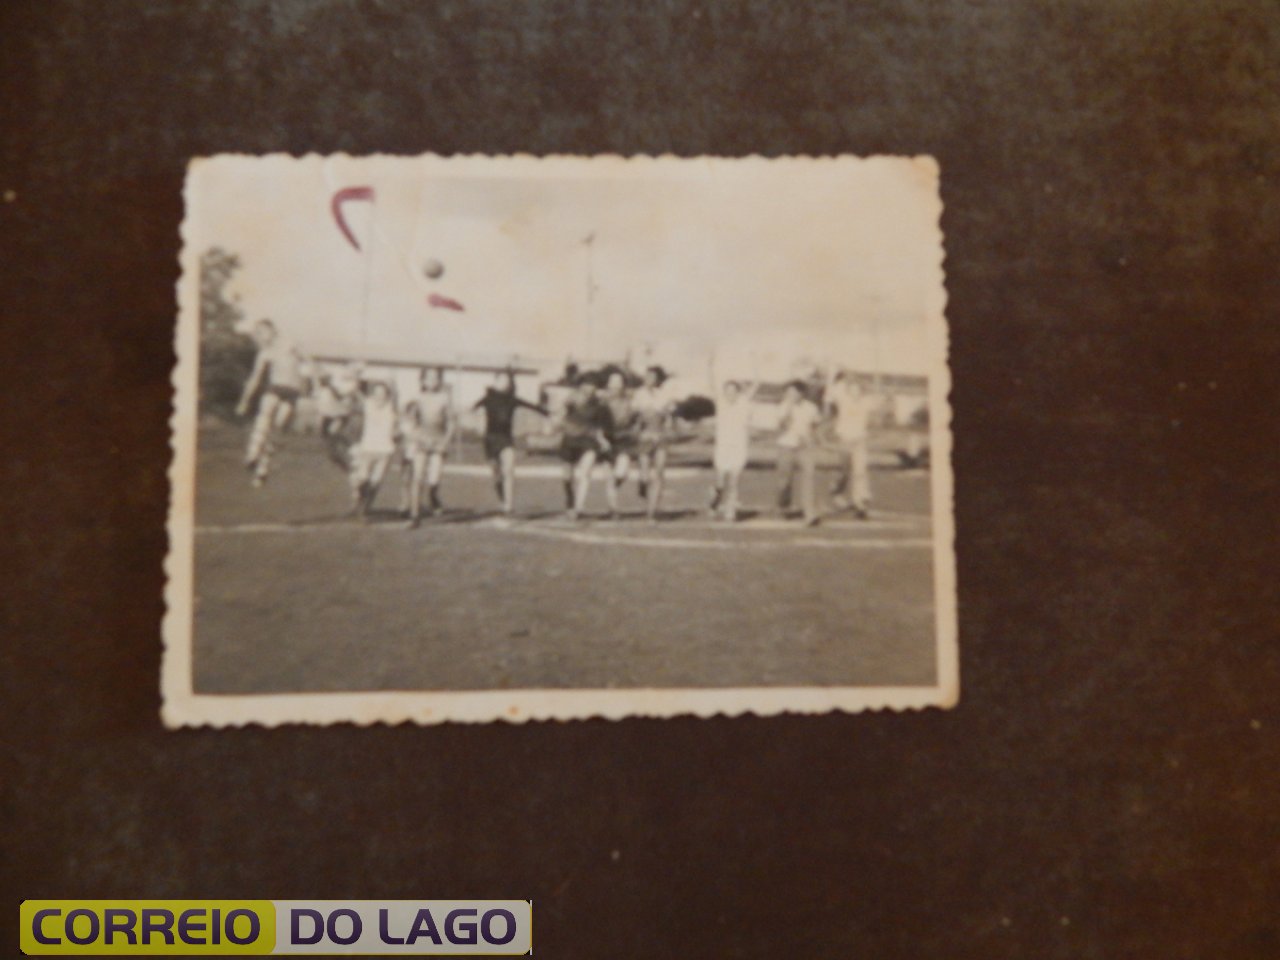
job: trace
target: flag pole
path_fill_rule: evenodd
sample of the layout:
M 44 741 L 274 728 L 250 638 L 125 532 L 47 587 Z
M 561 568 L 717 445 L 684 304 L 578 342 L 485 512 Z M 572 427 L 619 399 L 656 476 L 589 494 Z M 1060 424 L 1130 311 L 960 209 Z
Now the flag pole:
M 593 270 L 593 252 L 596 235 L 593 230 L 582 241 L 586 248 L 586 271 L 584 353 L 587 364 L 593 363 L 593 308 L 595 289 Z
M 370 210 L 366 234 L 365 271 L 362 295 L 360 331 L 362 345 L 368 343 L 368 314 L 370 297 L 373 254 L 376 240 L 376 221 L 375 217 L 376 197 L 370 196 Z

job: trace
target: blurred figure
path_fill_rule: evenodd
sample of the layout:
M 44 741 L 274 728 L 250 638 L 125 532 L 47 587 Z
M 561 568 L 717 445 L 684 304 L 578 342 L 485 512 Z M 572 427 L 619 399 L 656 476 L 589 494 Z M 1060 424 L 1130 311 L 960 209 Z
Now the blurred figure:
M 403 472 L 402 509 L 407 512 L 410 525 L 414 528 L 420 524 L 424 487 L 427 493 L 430 513 L 434 515 L 444 508 L 439 494 L 444 461 L 456 429 L 456 419 L 449 390 L 445 385 L 442 371 L 438 368 L 425 368 L 420 375 L 420 392 L 404 405 L 400 427 L 406 469 Z
M 782 510 L 789 513 L 795 508 L 797 480 L 799 485 L 799 507 L 805 524 L 813 526 L 820 522 L 816 508 L 815 493 L 816 455 L 816 429 L 821 418 L 820 410 L 808 397 L 808 386 L 798 379 L 787 384 L 784 394 L 779 436 L 777 442 L 780 449 L 777 465 L 777 474 L 779 478 L 778 503 Z
M 840 370 L 835 376 L 827 392 L 825 403 L 831 417 L 837 448 L 841 458 L 840 465 L 841 472 L 831 491 L 834 503 L 839 510 L 852 509 L 860 519 L 868 518 L 871 499 L 868 444 L 868 425 L 874 404 L 859 382 L 848 371 Z
M 525 408 L 546 416 L 547 412 L 544 407 L 527 402 L 516 395 L 515 373 L 509 370 L 495 374 L 492 384 L 481 399 L 471 409 L 483 409 L 485 413 L 484 451 L 493 471 L 494 486 L 504 513 L 509 515 L 514 511 L 515 466 L 514 419 L 517 408 Z
M 629 473 L 632 455 L 638 442 L 638 422 L 631 395 L 627 389 L 624 373 L 615 370 L 609 374 L 602 401 L 609 409 L 608 451 L 603 456 L 610 468 L 606 478 L 606 499 L 611 518 L 616 519 L 618 515 L 618 494 Z
M 352 449 L 352 467 L 350 477 L 355 514 L 363 518 L 367 518 L 397 446 L 397 411 L 389 384 L 383 381 L 374 381 L 367 386 L 367 393 L 362 402 L 362 425 L 359 439 Z
M 611 415 L 608 406 L 599 399 L 595 382 L 590 377 L 581 377 L 575 395 L 566 407 L 563 426 L 562 455 L 566 465 L 565 488 L 567 515 L 570 519 L 577 519 L 584 508 L 592 470 L 598 457 L 607 453 L 610 448 L 608 436 L 612 429 Z
M 718 515 L 731 523 L 737 520 L 740 507 L 739 496 L 740 480 L 749 458 L 750 432 L 750 410 L 756 387 L 734 380 L 728 380 L 723 384 L 715 411 L 715 429 L 713 453 L 713 488 L 710 509 L 713 516 Z
M 330 460 L 347 472 L 350 468 L 350 448 L 353 441 L 351 434 L 352 422 L 357 411 L 361 368 L 355 363 L 343 366 L 335 373 L 322 375 L 317 378 L 316 399 L 320 433 Z
M 660 366 L 649 366 L 645 372 L 643 384 L 633 394 L 632 405 L 637 421 L 638 432 L 635 452 L 638 470 L 638 488 L 641 498 L 646 500 L 646 515 L 649 522 L 654 523 L 663 492 L 674 405 L 663 388 L 667 377 L 665 372 Z
M 252 335 L 258 349 L 251 372 L 244 386 L 236 411 L 238 416 L 247 416 L 256 398 L 257 412 L 250 433 L 245 456 L 245 466 L 252 473 L 252 486 L 261 487 L 269 476 L 271 458 L 275 451 L 272 433 L 284 430 L 291 420 L 306 382 L 301 369 L 302 358 L 296 347 L 281 338 L 274 323 L 269 319 L 261 319 L 255 324 Z

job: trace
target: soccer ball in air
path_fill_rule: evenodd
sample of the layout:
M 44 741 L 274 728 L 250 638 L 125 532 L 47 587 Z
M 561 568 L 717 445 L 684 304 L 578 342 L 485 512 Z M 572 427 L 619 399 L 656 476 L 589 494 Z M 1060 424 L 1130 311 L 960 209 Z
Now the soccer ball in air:
M 432 280 L 440 278 L 444 272 L 444 266 L 438 259 L 428 259 L 424 264 L 422 269 L 424 274 L 427 278 Z

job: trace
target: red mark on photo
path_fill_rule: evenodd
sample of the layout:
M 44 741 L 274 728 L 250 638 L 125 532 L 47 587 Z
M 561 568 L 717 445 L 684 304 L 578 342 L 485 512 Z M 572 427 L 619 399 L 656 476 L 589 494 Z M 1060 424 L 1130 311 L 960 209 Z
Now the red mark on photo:
M 427 301 L 428 305 L 434 308 L 448 309 L 461 312 L 465 312 L 465 308 L 459 301 L 438 294 L 432 293 L 427 296 Z

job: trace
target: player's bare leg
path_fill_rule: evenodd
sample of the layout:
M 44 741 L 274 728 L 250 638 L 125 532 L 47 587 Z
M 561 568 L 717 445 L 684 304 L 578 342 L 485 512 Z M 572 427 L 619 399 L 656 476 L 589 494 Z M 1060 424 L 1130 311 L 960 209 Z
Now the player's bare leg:
M 739 509 L 739 484 L 741 473 L 737 471 L 730 471 L 725 474 L 725 482 L 723 504 L 723 518 L 729 522 L 737 522 Z
M 866 442 L 862 441 L 852 447 L 850 461 L 851 475 L 850 490 L 855 514 L 860 519 L 868 519 L 872 496 L 871 492 L 868 449 Z
M 511 447 L 506 447 L 500 452 L 498 460 L 495 466 L 500 476 L 500 495 L 503 513 L 510 516 L 514 511 L 515 463 L 515 450 Z
M 713 482 L 708 508 L 709 515 L 713 518 L 718 516 L 719 509 L 723 499 L 728 475 L 726 471 L 714 471 Z
M 349 476 L 352 499 L 351 516 L 363 516 L 366 509 L 367 475 L 367 463 L 364 457 L 357 454 L 353 460 Z
M 382 483 L 391 458 L 385 456 L 381 456 L 374 459 L 369 469 L 368 478 L 364 486 L 361 516 L 367 519 Z
M 587 450 L 579 459 L 573 468 L 573 504 L 569 513 L 570 519 L 577 519 L 581 514 L 584 508 L 588 493 L 591 476 L 597 456 L 594 450 Z
M 439 492 L 443 469 L 444 456 L 440 451 L 431 451 L 426 457 L 424 477 L 429 496 L 429 508 L 432 515 L 439 513 L 443 508 Z
M 410 459 L 406 473 L 408 485 L 408 516 L 410 528 L 419 527 L 423 511 L 422 506 L 422 497 L 424 476 L 428 468 L 425 456 L 421 453 L 417 453 Z
M 809 526 L 815 526 L 819 524 L 821 519 L 817 511 L 815 491 L 816 477 L 816 453 L 812 447 L 802 449 L 799 453 L 798 464 L 801 485 L 800 496 L 802 515 L 804 523 Z
M 575 499 L 575 484 L 576 462 L 566 461 L 565 466 L 565 473 L 563 479 L 563 488 L 565 500 L 565 508 L 566 512 L 571 514 L 574 509 Z
M 321 432 L 324 442 L 327 455 L 332 462 L 344 470 L 349 469 L 350 465 L 349 446 L 344 436 L 345 420 L 337 418 L 325 418 L 321 427 Z
M 640 497 L 647 501 L 652 465 L 652 456 L 646 452 L 639 452 L 637 456 L 637 487 Z
M 647 517 L 650 522 L 656 521 L 657 512 L 660 505 L 663 491 L 666 460 L 666 448 L 659 448 L 650 456 L 645 457 L 646 462 L 651 464 L 651 472 L 646 482 L 642 484 L 642 496 L 646 495 Z
M 490 464 L 492 475 L 492 480 L 495 493 L 500 503 L 505 502 L 505 491 L 504 476 L 502 467 L 501 456 L 491 460 Z
M 251 471 L 253 487 L 261 487 L 268 476 L 271 456 L 271 435 L 276 419 L 278 408 L 284 405 L 279 397 L 272 393 L 268 392 L 262 395 L 256 416 L 252 425 L 245 455 L 245 467 Z
M 793 506 L 793 489 L 796 474 L 800 468 L 797 453 L 793 450 L 787 449 L 780 453 L 777 467 L 780 483 L 777 494 L 777 504 L 784 515 L 789 513 Z
M 294 413 L 294 403 L 269 392 L 263 398 L 250 443 L 253 468 L 253 486 L 258 487 L 262 486 L 268 477 L 271 459 L 276 449 L 274 437 L 288 428 Z
M 276 431 L 283 431 L 287 429 L 292 421 L 295 408 L 295 404 L 287 400 L 282 399 L 275 405 L 275 409 L 272 415 L 272 425 Z
M 840 456 L 839 463 L 839 472 L 830 489 L 833 505 L 839 510 L 848 510 L 852 504 L 851 496 L 854 467 L 853 462 L 853 452 L 851 447 L 841 445 L 839 449 Z
M 416 517 L 414 488 L 419 478 L 419 472 L 415 467 L 414 461 L 418 456 L 405 454 L 399 459 L 400 488 L 399 512 L 407 519 L 411 521 Z M 420 501 L 420 497 L 416 498 Z
M 618 515 L 618 494 L 629 473 L 630 459 L 628 453 L 622 452 L 617 454 L 614 464 L 606 479 L 606 496 L 610 517 L 616 519 Z

